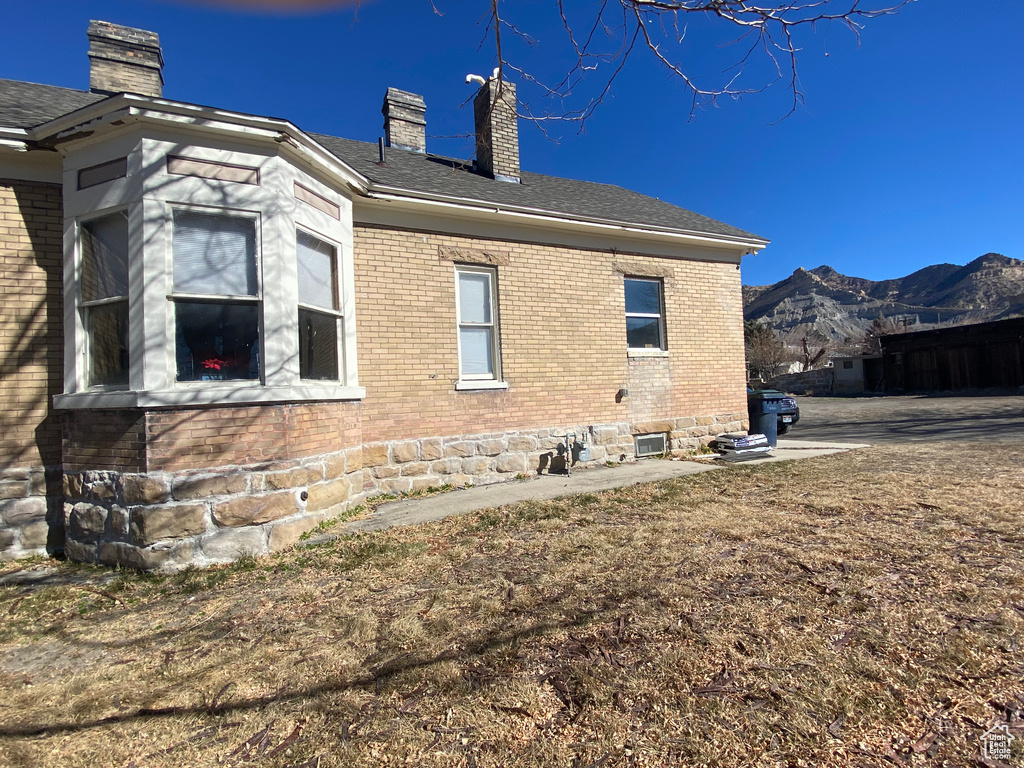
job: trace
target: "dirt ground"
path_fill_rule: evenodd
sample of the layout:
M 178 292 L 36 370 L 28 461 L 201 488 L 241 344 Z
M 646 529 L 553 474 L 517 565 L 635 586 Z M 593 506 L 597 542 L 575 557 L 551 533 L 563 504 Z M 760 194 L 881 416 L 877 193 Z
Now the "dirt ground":
M 793 439 L 830 440 L 875 443 L 966 441 L 990 443 L 1024 443 L 1024 394 L 987 396 L 932 396 L 838 397 L 797 397 L 802 419 L 787 436 Z

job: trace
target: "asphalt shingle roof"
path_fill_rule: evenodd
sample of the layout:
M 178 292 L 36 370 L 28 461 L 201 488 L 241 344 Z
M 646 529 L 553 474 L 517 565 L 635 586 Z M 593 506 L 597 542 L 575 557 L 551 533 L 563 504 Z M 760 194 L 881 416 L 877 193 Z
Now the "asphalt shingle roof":
M 761 239 L 756 235 L 677 206 L 617 186 L 555 177 L 522 171 L 520 184 L 494 180 L 475 172 L 463 161 L 403 150 L 388 149 L 386 166 L 378 166 L 379 154 L 378 145 L 319 134 L 309 135 L 348 165 L 378 185 L 398 188 L 403 190 L 456 197 L 500 205 L 537 209 L 585 219 L 596 219 L 749 239 Z
M 476 172 L 466 162 L 438 156 L 389 148 L 386 166 L 378 165 L 378 148 L 376 144 L 319 134 L 308 134 L 343 162 L 378 186 L 395 188 L 405 192 L 439 195 L 501 206 L 539 210 L 572 218 L 598 220 L 738 238 L 761 240 L 758 236 L 680 207 L 617 186 L 550 176 L 523 171 L 520 184 L 494 180 Z M 102 95 L 54 86 L 0 79 L 0 126 L 28 129 L 104 99 Z
M 103 100 L 104 96 L 83 91 L 47 85 L 0 79 L 0 126 L 26 129 L 31 128 L 91 104 Z

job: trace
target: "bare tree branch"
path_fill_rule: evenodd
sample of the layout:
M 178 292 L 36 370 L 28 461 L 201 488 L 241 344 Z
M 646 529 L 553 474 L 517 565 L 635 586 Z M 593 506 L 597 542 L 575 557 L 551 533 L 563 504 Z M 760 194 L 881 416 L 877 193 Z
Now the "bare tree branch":
M 530 88 L 518 90 L 520 115 L 538 124 L 564 122 L 579 124 L 580 130 L 608 96 L 612 86 L 629 61 L 639 56 L 650 56 L 675 80 L 681 83 L 689 97 L 691 118 L 700 110 L 713 105 L 723 97 L 736 99 L 761 92 L 782 81 L 793 98 L 783 119 L 793 113 L 805 99 L 798 78 L 798 56 L 804 29 L 813 34 L 819 25 L 836 23 L 852 32 L 858 43 L 865 21 L 893 14 L 916 0 L 605 0 L 582 11 L 564 0 L 558 0 L 557 7 L 571 56 L 565 73 L 548 85 L 532 73 L 540 68 L 515 58 L 503 37 L 511 36 L 533 49 L 538 43 L 527 31 L 501 14 L 500 0 L 491 0 L 490 9 L 484 16 L 485 38 L 492 37 L 499 76 L 509 70 Z M 685 60 L 696 43 L 685 20 L 696 19 L 724 33 L 734 29 L 736 36 L 718 45 L 719 50 L 740 45 L 735 60 L 715 75 Z M 429 0 L 436 13 L 438 0 Z

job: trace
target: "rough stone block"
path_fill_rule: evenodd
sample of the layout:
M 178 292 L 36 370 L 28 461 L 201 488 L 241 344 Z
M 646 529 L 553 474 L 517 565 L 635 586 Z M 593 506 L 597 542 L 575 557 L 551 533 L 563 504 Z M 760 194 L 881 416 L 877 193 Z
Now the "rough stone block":
M 196 535 L 206 530 L 207 526 L 205 505 L 197 504 L 185 504 L 148 507 L 137 507 L 132 510 L 130 530 L 132 542 L 138 546 L 147 546 L 161 540 L 179 538 Z
M 593 432 L 593 445 L 607 445 L 616 443 L 619 436 L 618 430 L 613 427 L 598 427 Z M 544 446 L 549 448 L 555 446 Z
M 394 463 L 406 463 L 419 459 L 419 446 L 417 442 L 413 441 L 397 442 L 392 445 L 392 455 Z
M 108 501 L 116 498 L 116 491 L 113 482 L 106 480 L 89 482 L 86 486 L 86 492 L 96 499 Z
M 540 439 L 539 444 L 540 448 L 551 451 L 557 449 L 559 445 L 563 445 L 565 437 L 556 437 L 550 436 L 545 438 Z
M 30 494 L 44 496 L 48 493 L 46 474 L 42 468 L 31 469 L 30 478 Z
M 78 499 L 82 498 L 83 485 L 81 476 L 77 474 L 65 474 L 63 477 L 63 491 L 65 498 L 72 499 Z
M 308 515 L 298 519 L 279 523 L 273 526 L 269 535 L 269 550 L 273 552 L 280 551 L 292 547 L 300 538 L 304 534 L 315 529 L 327 516 L 322 514 Z
M 412 491 L 420 491 L 432 488 L 439 487 L 441 483 L 440 479 L 435 477 L 420 477 L 412 480 Z
M 46 547 L 49 531 L 49 525 L 44 521 L 39 521 L 29 524 L 23 527 L 20 532 L 21 546 L 25 549 L 40 549 Z
M 420 441 L 420 452 L 422 460 L 431 461 L 439 459 L 444 455 L 442 439 L 437 438 L 429 438 Z
M 463 460 L 463 472 L 472 475 L 478 475 L 488 471 L 490 462 L 487 458 L 474 457 Z
M 478 451 L 481 455 L 488 456 L 496 456 L 502 453 L 505 449 L 503 443 L 500 439 L 481 440 L 478 446 Z
M 642 421 L 633 423 L 633 434 L 667 433 L 673 431 L 673 422 L 669 420 L 657 420 L 655 421 Z
M 230 527 L 256 525 L 285 517 L 298 511 L 295 493 L 285 491 L 266 495 L 240 497 L 219 503 L 214 507 L 213 516 L 218 525 Z
M 362 447 L 362 461 L 364 467 L 377 467 L 388 463 L 389 457 L 388 445 L 385 443 L 377 443 L 368 445 Z
M 170 497 L 170 488 L 165 479 L 146 475 L 124 475 L 122 479 L 123 497 L 126 504 L 133 505 L 148 505 L 165 503 Z
M 528 435 L 513 435 L 508 438 L 508 447 L 509 451 L 526 452 L 536 450 L 539 444 L 536 438 Z
M 462 458 L 476 455 L 476 446 L 472 443 L 465 441 L 457 441 L 446 445 L 444 451 L 445 457 L 453 457 Z
M 94 543 L 80 542 L 69 538 L 64 541 L 64 553 L 69 561 L 83 563 L 96 563 L 98 560 L 98 546 Z
M 400 473 L 399 468 L 390 466 L 380 466 L 372 469 L 371 472 L 374 477 L 379 478 L 388 478 L 397 477 Z
M 468 485 L 472 485 L 473 479 L 468 475 L 460 473 L 455 473 L 444 477 L 443 479 L 445 483 L 458 487 L 465 487 Z
M 342 476 L 346 474 L 348 461 L 345 452 L 328 457 L 324 461 L 324 475 L 323 479 L 328 480 L 334 479 Z
M 248 483 L 246 475 L 240 474 L 197 476 L 180 478 L 173 483 L 172 492 L 175 499 L 180 500 L 188 500 L 241 493 L 246 491 Z
M 594 461 L 605 461 L 608 455 L 608 451 L 605 446 L 591 445 L 591 459 Z
M 199 547 L 205 556 L 214 561 L 233 561 L 247 555 L 259 555 L 268 552 L 267 531 L 261 527 L 221 529 L 203 536 L 199 541 Z
M 313 485 L 308 488 L 308 495 L 306 506 L 307 512 L 313 512 L 329 508 L 345 501 L 349 498 L 351 491 L 351 482 L 346 476 L 335 480 Z
M 10 548 L 13 544 L 15 540 L 15 536 L 14 531 L 7 529 L 0 529 L 0 550 L 4 550 Z
M 402 476 L 414 476 L 426 474 L 429 470 L 429 464 L 426 462 L 411 462 L 400 467 Z
M 498 472 L 503 473 L 525 472 L 527 468 L 525 457 L 519 454 L 504 454 L 496 458 L 495 467 Z
M 0 469 L 0 481 L 24 481 L 29 479 L 30 471 L 24 468 L 8 468 L 6 469 Z
M 322 472 L 305 467 L 301 467 L 282 473 L 266 474 L 264 480 L 264 488 L 270 491 L 297 488 L 306 486 L 322 481 Z
M 709 426 L 715 423 L 714 417 L 710 416 L 700 416 L 696 418 L 696 422 L 697 426 Z
M 351 448 L 346 451 L 347 465 L 347 472 L 353 472 L 362 469 L 364 465 L 363 452 L 361 447 L 354 448 Z
M 169 558 L 171 552 L 167 549 L 142 548 L 123 542 L 105 542 L 100 545 L 99 552 L 99 562 L 108 565 L 116 565 L 142 571 L 151 571 L 159 569 Z
M 107 514 L 107 509 L 97 505 L 82 502 L 74 505 L 70 517 L 68 527 L 68 537 L 81 542 L 93 543 L 97 542 L 104 531 Z
M 110 508 L 107 519 L 107 530 L 115 536 L 124 536 L 128 534 L 129 528 L 129 514 L 127 510 L 119 506 L 115 505 Z
M 684 430 L 696 426 L 696 419 L 693 417 L 681 417 L 673 420 L 674 426 L 674 431 L 679 430 Z
M 429 468 L 431 472 L 440 475 L 454 474 L 461 472 L 462 466 L 462 460 L 458 458 L 446 458 L 432 463 Z
M 27 481 L 2 481 L 0 484 L 0 499 L 13 499 L 22 498 L 27 495 L 28 485 Z
M 380 488 L 384 493 L 408 493 L 412 488 L 412 480 L 405 478 L 395 478 L 381 481 Z

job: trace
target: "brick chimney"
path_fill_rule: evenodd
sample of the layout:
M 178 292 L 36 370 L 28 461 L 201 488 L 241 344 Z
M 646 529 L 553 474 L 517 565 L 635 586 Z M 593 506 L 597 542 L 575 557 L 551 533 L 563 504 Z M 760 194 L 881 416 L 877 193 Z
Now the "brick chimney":
M 474 100 L 474 109 L 476 140 L 476 161 L 478 170 L 498 180 L 520 183 L 520 173 L 516 93 L 515 85 L 493 76 L 481 86 Z
M 426 153 L 425 124 L 425 104 L 423 96 L 388 87 L 382 107 L 386 146 L 416 151 L 422 153 Z
M 91 20 L 88 29 L 90 68 L 90 91 L 101 94 L 130 93 L 154 97 L 162 96 L 163 79 L 162 74 L 163 61 L 158 34 L 149 31 L 122 26 L 103 21 Z

